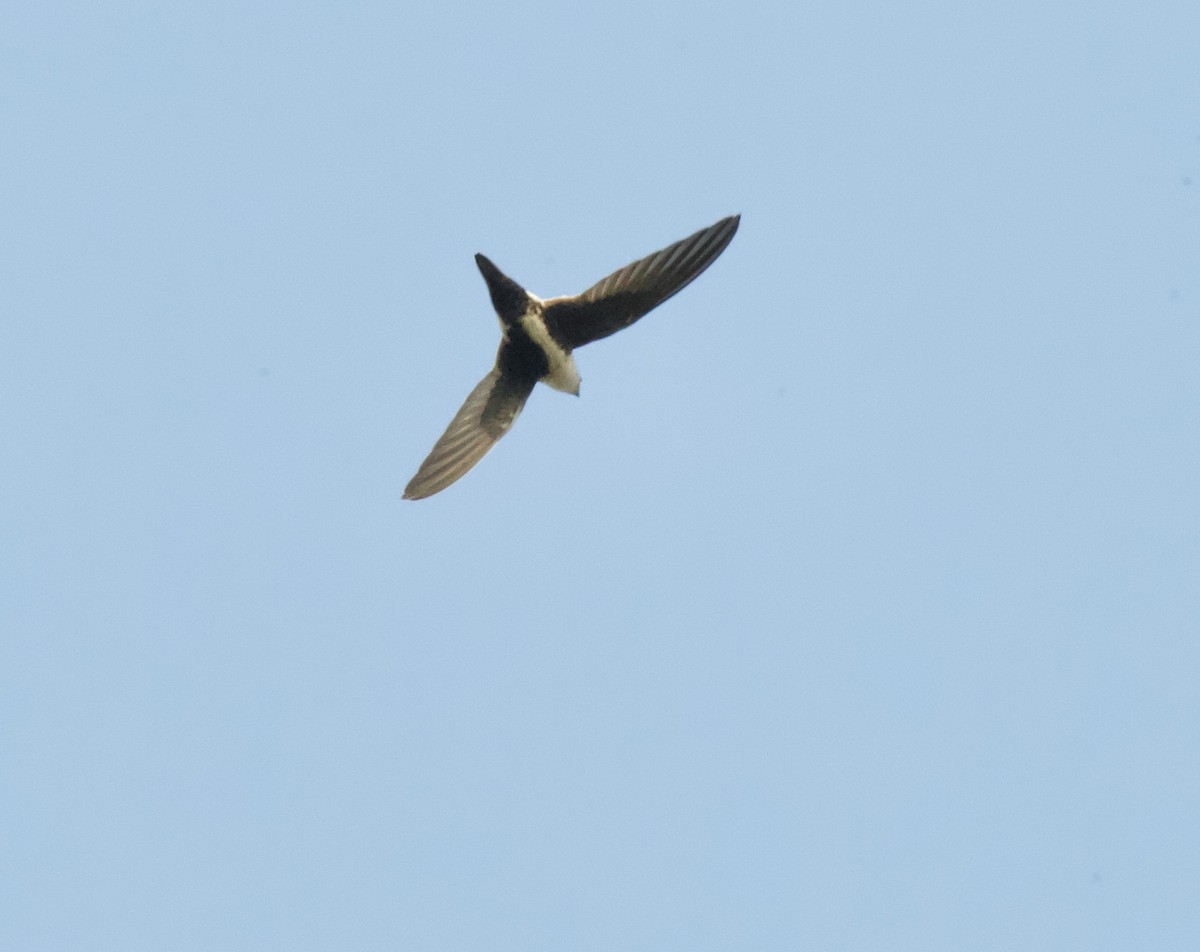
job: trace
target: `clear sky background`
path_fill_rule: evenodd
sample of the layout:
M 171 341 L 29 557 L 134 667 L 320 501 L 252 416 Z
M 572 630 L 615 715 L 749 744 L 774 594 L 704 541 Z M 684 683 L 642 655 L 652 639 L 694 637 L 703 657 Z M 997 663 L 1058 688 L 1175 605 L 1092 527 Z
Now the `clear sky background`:
M 9 952 L 69 950 L 1189 950 L 1200 948 L 1200 12 L 1194 0 L 1008 3 L 448 3 L 6 3 L 0 11 L 0 947 Z M 478 250 L 541 296 L 578 292 L 611 270 L 737 211 L 741 232 L 708 273 L 631 330 L 580 351 L 581 399 L 538 387 L 514 431 L 460 483 L 424 502 L 401 502 L 401 490 L 494 355 L 499 330 L 471 256 Z

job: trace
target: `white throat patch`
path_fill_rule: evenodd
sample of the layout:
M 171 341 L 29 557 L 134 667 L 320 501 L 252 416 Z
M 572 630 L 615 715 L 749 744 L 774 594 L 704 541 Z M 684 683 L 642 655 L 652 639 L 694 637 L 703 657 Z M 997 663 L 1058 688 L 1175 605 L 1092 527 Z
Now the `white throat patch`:
M 550 335 L 541 314 L 524 315 L 520 320 L 521 325 L 529 336 L 546 354 L 549 364 L 549 372 L 540 380 L 558 391 L 579 395 L 581 379 L 572 355 L 563 349 Z

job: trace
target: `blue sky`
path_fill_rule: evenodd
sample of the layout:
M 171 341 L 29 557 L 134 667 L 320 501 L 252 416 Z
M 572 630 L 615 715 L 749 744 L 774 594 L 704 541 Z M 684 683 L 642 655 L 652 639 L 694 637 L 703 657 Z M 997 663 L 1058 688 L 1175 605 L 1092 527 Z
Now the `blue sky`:
M 7 950 L 608 949 L 1195 949 L 1200 943 L 1200 11 L 1194 3 L 663 4 L 617 2 L 585 9 L 568 4 L 8 4 L 0 17 L 0 675 L 0 946 Z M 498 329 L 472 255 L 480 251 L 541 296 L 578 292 L 613 269 L 735 211 L 744 216 L 735 242 L 698 281 L 629 331 L 579 351 L 580 399 L 538 387 L 514 431 L 461 482 L 429 501 L 401 502 L 404 485 L 494 355 Z

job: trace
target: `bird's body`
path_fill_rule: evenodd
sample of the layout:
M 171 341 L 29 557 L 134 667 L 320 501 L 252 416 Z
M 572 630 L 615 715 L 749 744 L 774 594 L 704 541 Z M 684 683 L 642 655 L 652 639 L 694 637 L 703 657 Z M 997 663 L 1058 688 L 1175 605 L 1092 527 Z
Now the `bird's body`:
M 578 395 L 581 379 L 571 352 L 576 348 L 609 335 L 629 325 L 687 285 L 718 257 L 736 233 L 740 216 L 731 216 L 685 239 L 616 271 L 580 295 L 544 300 L 529 292 L 503 273 L 481 253 L 475 259 L 486 282 L 503 335 L 494 367 L 476 386 L 405 490 L 404 498 L 419 499 L 435 494 L 462 477 L 509 430 L 538 380 L 557 390 Z
M 544 315 L 544 302 L 530 294 L 530 308 L 518 321 L 518 335 L 523 335 L 544 354 L 547 362 L 547 372 L 538 379 L 554 389 L 578 396 L 581 379 L 572 354 L 556 341 L 548 329 Z

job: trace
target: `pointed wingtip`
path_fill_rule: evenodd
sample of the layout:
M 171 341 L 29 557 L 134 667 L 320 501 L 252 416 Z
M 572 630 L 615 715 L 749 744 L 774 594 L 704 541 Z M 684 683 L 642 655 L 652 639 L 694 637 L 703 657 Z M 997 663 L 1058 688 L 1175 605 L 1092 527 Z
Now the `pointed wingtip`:
M 401 499 L 407 501 L 413 501 L 425 499 L 436 494 L 446 487 L 449 483 L 438 485 L 427 478 L 422 481 L 420 472 L 409 481 L 405 488 Z
M 734 213 L 719 220 L 707 229 L 702 230 L 711 235 L 720 235 L 722 240 L 726 245 L 730 241 L 737 232 L 740 224 L 741 213 Z

